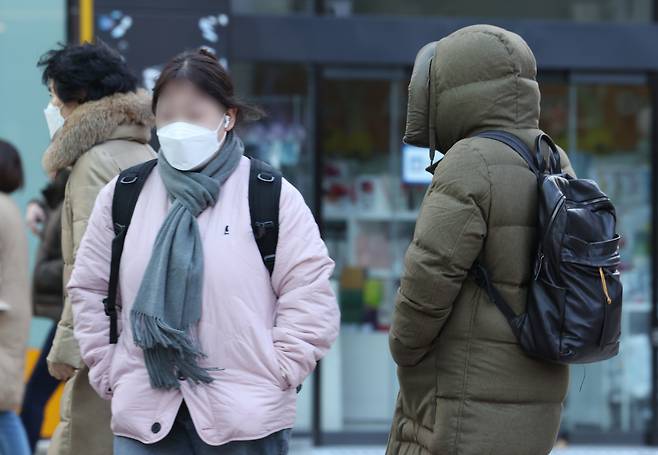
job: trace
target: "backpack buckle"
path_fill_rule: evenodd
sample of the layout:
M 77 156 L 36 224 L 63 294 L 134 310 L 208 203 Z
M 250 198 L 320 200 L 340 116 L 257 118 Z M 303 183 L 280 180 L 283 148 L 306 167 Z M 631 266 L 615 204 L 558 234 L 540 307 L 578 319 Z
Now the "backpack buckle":
M 275 224 L 271 221 L 266 221 L 264 222 L 255 222 L 254 224 L 256 228 L 256 230 L 254 233 L 256 239 L 260 239 L 266 235 L 268 229 L 273 229 Z
M 108 298 L 104 298 L 102 302 L 103 302 L 104 310 L 105 314 L 109 317 L 111 317 L 117 313 L 116 308 L 117 307 L 114 307 L 110 309 L 109 304 L 109 302 Z
M 259 173 L 257 176 L 258 179 L 266 183 L 270 183 L 274 182 L 275 178 L 273 175 L 264 173 Z
M 130 184 L 135 183 L 138 179 L 140 177 L 136 176 L 125 176 L 121 178 L 120 183 L 125 184 Z
M 118 223 L 114 223 L 114 228 L 115 236 L 118 236 L 122 234 L 126 228 L 126 225 L 125 225 Z
M 276 255 L 274 254 L 270 255 L 268 255 L 263 257 L 263 261 L 269 264 L 275 262 Z
M 116 303 L 116 301 L 114 305 L 110 310 L 109 305 L 108 298 L 104 298 L 103 301 L 104 310 L 105 314 L 109 317 L 113 317 L 118 314 L 118 310 L 121 310 L 122 306 L 122 305 Z

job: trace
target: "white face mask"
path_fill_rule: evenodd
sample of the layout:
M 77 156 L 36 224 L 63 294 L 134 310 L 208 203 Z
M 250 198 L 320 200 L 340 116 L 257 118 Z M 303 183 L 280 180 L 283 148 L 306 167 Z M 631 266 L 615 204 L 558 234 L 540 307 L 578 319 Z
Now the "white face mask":
M 65 120 L 61 114 L 60 108 L 56 106 L 51 103 L 49 103 L 47 107 L 44 109 L 44 113 L 48 127 L 51 140 L 56 133 L 64 124 Z
M 221 127 L 227 128 L 230 122 L 230 116 L 224 115 L 224 121 L 214 131 L 197 125 L 185 122 L 175 122 L 158 129 L 157 133 L 162 152 L 168 163 L 176 169 L 183 171 L 196 170 L 202 168 L 218 154 L 226 136 L 226 132 L 220 141 L 217 136 Z

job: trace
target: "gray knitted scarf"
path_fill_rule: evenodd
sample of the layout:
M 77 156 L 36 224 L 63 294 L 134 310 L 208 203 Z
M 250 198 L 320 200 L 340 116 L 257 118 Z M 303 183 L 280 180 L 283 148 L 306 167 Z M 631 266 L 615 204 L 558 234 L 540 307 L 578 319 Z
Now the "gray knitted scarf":
M 200 172 L 184 172 L 174 169 L 160 152 L 158 164 L 161 178 L 173 203 L 157 235 L 153 250 L 131 312 L 131 325 L 135 344 L 143 350 L 146 365 L 152 387 L 158 389 L 180 388 L 179 375 L 188 378 L 198 384 L 213 382 L 206 369 L 200 367 L 197 362 L 203 357 L 196 334 L 196 327 L 201 317 L 203 273 L 203 248 L 196 218 L 207 208 L 214 205 L 218 199 L 221 187 L 237 168 L 244 151 L 243 143 L 235 133 L 229 132 L 218 155 Z

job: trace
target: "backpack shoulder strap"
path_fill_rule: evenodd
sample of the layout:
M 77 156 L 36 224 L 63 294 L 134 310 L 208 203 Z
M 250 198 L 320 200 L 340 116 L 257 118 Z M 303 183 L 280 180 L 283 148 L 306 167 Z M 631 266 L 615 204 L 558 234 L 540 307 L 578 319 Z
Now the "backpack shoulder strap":
M 470 273 L 476 284 L 485 291 L 489 299 L 499 310 L 504 315 L 517 339 L 521 336 L 520 327 L 523 315 L 518 316 L 493 284 L 488 271 L 478 258 L 471 268 Z M 485 131 L 476 136 L 495 140 L 504 144 L 511 148 L 526 161 L 529 168 L 539 179 L 543 172 L 540 168 L 539 162 L 543 163 L 543 159 L 539 161 L 537 156 L 535 156 L 523 141 L 514 134 L 503 131 Z
M 130 223 L 140 193 L 146 180 L 157 163 L 157 159 L 153 159 L 127 169 L 121 172 L 118 178 L 113 197 L 112 217 L 116 236 L 124 226 L 127 230 L 127 227 Z
M 530 150 L 524 142 L 514 134 L 503 131 L 485 131 L 478 134 L 476 137 L 481 137 L 495 140 L 504 144 L 511 148 L 526 161 L 527 164 L 530 169 L 538 178 L 544 172 L 540 169 L 540 165 L 536 156 Z M 543 164 L 543 159 L 541 161 Z
M 511 327 L 514 334 L 518 339 L 520 333 L 518 323 L 518 317 L 516 314 L 490 280 L 489 274 L 486 268 L 477 259 L 470 271 L 470 274 L 478 286 L 486 292 L 489 299 L 501 312 L 505 317 Z
M 157 163 L 157 158 L 122 171 L 118 178 L 113 196 L 112 211 L 112 218 L 115 236 L 112 242 L 111 255 L 111 264 L 107 298 L 103 301 L 106 315 L 110 317 L 110 344 L 116 344 L 118 340 L 118 329 L 116 303 L 119 268 L 127 231 L 129 226 L 141 191 L 149 175 Z
M 252 158 L 249 182 L 249 205 L 253 232 L 263 261 L 271 276 L 274 269 L 279 232 L 279 204 L 282 182 L 282 173 L 265 162 Z

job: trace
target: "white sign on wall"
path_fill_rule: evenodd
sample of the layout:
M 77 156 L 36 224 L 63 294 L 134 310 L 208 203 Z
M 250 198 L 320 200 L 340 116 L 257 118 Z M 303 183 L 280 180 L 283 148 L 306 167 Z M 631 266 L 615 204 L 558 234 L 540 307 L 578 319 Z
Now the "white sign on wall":
M 429 149 L 417 147 L 407 144 L 403 144 L 402 153 L 402 183 L 410 185 L 429 185 L 432 180 L 432 175 L 425 169 L 430 165 L 429 154 Z M 443 154 L 437 152 L 435 160 L 439 160 L 443 158 Z

